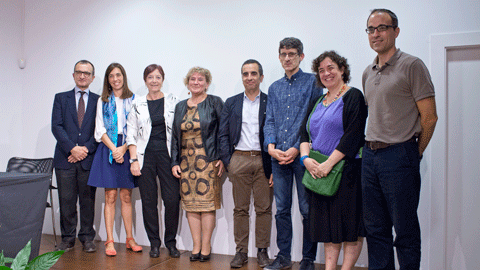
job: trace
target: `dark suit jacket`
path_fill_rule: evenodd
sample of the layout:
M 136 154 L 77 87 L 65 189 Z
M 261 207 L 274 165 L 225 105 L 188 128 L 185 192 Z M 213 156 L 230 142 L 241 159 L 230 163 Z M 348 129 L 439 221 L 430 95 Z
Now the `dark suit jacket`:
M 242 120 L 242 110 L 243 108 L 244 92 L 229 98 L 226 101 L 221 114 L 220 125 L 220 140 L 221 158 L 226 168 L 230 161 L 230 159 L 241 136 Z M 267 100 L 267 95 L 260 91 L 259 121 L 259 131 L 260 147 L 264 142 L 264 137 L 263 128 L 265 123 L 265 119 Z M 264 172 L 266 177 L 270 179 L 271 171 L 271 156 L 261 147 Z
M 79 127 L 76 107 L 75 92 L 73 88 L 73 90 L 56 94 L 54 101 L 52 115 L 52 122 L 51 124 L 52 132 L 57 141 L 54 157 L 54 167 L 60 169 L 69 169 L 73 165 L 67 161 L 71 149 L 76 146 L 86 146 L 89 152 L 87 157 L 80 162 L 84 170 L 90 170 L 94 155 L 98 144 L 94 138 L 95 120 L 98 97 L 100 96 L 90 91 L 82 127 Z

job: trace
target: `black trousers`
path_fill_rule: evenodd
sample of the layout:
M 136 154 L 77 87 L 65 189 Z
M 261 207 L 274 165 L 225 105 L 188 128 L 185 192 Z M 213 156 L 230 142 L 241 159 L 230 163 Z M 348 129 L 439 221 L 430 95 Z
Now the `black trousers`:
M 158 177 L 160 185 L 161 193 L 165 209 L 164 213 L 165 233 L 164 238 L 165 246 L 170 247 L 176 245 L 176 237 L 179 221 L 179 206 L 180 198 L 179 187 L 180 189 L 179 181 L 172 175 L 169 155 L 167 151 L 152 152 L 147 149 L 145 153 L 143 166 L 141 170 L 141 175 L 138 180 L 138 184 L 142 202 L 142 208 L 144 224 L 150 243 L 152 247 L 160 247 L 161 244 L 159 228 L 158 203 L 158 187 L 156 178 Z
M 96 233 L 93 227 L 94 217 L 95 201 L 96 187 L 87 186 L 90 170 L 84 170 L 79 162 L 73 164 L 72 169 L 55 169 L 57 181 L 60 210 L 60 219 L 62 239 L 63 242 L 74 243 L 76 238 L 77 218 L 77 199 L 80 206 L 80 229 L 78 233 L 79 240 L 83 243 L 86 241 L 93 241 Z

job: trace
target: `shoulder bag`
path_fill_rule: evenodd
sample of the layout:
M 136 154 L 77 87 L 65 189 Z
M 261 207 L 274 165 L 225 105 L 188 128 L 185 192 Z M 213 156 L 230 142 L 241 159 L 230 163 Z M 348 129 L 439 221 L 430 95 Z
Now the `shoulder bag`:
M 315 179 L 306 168 L 302 181 L 306 188 L 318 194 L 325 196 L 334 196 L 338 189 L 340 183 L 345 162 L 345 160 L 341 160 L 333 167 L 329 174 L 325 177 Z M 330 157 L 325 155 L 324 155 L 317 151 L 310 149 L 309 157 L 315 159 L 319 164 L 324 162 Z M 325 95 L 318 100 L 313 109 L 308 119 L 307 124 L 307 131 L 309 135 L 309 139 L 311 143 L 310 124 L 310 119 L 315 111 L 318 104 L 322 101 Z

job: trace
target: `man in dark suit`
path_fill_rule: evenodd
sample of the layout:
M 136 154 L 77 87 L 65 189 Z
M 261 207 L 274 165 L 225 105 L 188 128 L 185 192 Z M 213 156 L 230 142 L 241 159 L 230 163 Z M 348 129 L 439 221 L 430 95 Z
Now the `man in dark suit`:
M 236 254 L 231 263 L 231 268 L 241 268 L 248 260 L 249 218 L 250 197 L 253 191 L 256 220 L 256 226 L 255 233 L 258 263 L 261 268 L 269 264 L 267 249 L 270 245 L 270 238 L 272 217 L 273 183 L 271 173 L 271 159 L 267 152 L 263 151 L 262 145 L 264 141 L 263 130 L 267 101 L 267 95 L 260 91 L 259 86 L 263 79 L 263 70 L 261 65 L 258 61 L 250 59 L 244 62 L 241 70 L 245 91 L 226 100 L 221 116 L 220 125 L 220 140 L 221 158 L 227 169 L 233 187 L 234 209 L 234 233 L 236 245 Z
M 94 138 L 95 120 L 98 96 L 90 91 L 89 86 L 95 77 L 93 64 L 86 60 L 81 60 L 75 64 L 73 76 L 76 85 L 73 90 L 56 94 L 53 106 L 52 117 L 52 132 L 57 141 L 54 157 L 54 164 L 58 187 L 62 241 L 55 249 L 69 251 L 75 244 L 77 221 L 77 197 L 80 205 L 80 229 L 78 233 L 78 238 L 82 243 L 85 252 L 96 252 L 96 247 L 93 241 L 95 234 L 93 227 L 95 196 L 96 188 L 87 185 L 90 170 L 97 144 Z

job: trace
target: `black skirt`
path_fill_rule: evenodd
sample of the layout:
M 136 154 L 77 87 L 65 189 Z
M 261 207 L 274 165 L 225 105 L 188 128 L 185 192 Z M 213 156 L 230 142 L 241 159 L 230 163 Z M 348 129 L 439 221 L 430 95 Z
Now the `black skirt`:
M 329 197 L 320 195 L 307 189 L 309 204 L 309 233 L 312 242 L 324 242 L 331 243 L 354 242 L 358 240 L 358 237 L 365 237 L 366 235 L 363 221 L 361 179 L 361 159 L 346 160 L 339 188 L 335 196 Z

